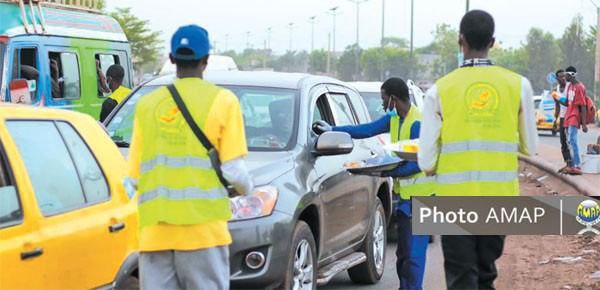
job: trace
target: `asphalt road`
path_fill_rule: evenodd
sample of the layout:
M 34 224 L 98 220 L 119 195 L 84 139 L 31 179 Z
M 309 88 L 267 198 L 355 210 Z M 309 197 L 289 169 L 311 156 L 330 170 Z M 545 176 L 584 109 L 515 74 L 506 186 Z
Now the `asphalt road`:
M 384 275 L 379 283 L 374 285 L 358 285 L 353 283 L 346 272 L 339 273 L 326 285 L 317 289 L 362 290 L 387 290 L 398 289 L 399 285 L 399 281 L 397 277 L 395 264 L 396 260 L 395 253 L 396 247 L 396 243 L 388 243 L 386 257 Z M 424 289 L 446 289 L 445 284 L 443 264 L 443 259 L 439 236 L 434 238 L 434 243 L 429 245 L 427 255 L 427 262 L 425 272 Z
M 579 140 L 580 153 L 584 153 L 588 143 L 595 143 L 597 139 L 600 134 L 600 128 L 595 125 L 588 125 L 588 129 L 589 129 L 587 133 L 583 133 L 581 130 L 578 132 Z M 560 148 L 560 140 L 559 135 L 553 136 L 551 135 L 550 131 L 540 131 L 539 135 L 540 137 L 540 142 L 549 145 Z

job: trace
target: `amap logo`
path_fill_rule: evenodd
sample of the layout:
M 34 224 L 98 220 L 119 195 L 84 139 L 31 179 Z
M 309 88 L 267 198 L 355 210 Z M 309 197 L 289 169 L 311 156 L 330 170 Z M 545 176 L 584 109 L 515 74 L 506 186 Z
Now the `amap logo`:
M 578 232 L 578 234 L 583 234 L 589 232 L 596 233 L 594 234 L 600 235 L 600 231 L 592 227 L 600 222 L 600 206 L 596 201 L 588 199 L 580 203 L 577 208 L 577 213 L 576 220 L 583 225 L 587 227 Z

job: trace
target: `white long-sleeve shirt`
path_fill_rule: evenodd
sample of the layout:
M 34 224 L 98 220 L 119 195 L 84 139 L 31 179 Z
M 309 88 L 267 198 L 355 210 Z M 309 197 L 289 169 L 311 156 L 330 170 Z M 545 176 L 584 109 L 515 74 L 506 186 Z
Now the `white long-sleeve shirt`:
M 429 175 L 435 174 L 436 168 L 441 146 L 441 133 L 443 118 L 440 99 L 436 85 L 434 85 L 427 91 L 422 112 L 422 122 L 421 127 L 418 157 L 418 164 L 422 171 Z M 521 100 L 518 123 L 519 143 L 519 152 L 528 155 L 532 155 L 536 154 L 538 139 L 533 98 L 533 91 L 529 80 L 523 77 L 521 88 Z

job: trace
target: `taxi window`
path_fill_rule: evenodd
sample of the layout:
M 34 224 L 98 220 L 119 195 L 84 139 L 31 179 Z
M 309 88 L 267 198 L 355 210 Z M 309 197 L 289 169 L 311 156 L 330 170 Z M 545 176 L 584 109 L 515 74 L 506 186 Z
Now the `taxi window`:
M 95 158 L 90 151 L 86 144 L 72 126 L 64 122 L 57 122 L 56 124 L 60 131 L 68 148 L 72 158 L 76 166 L 84 192 L 86 200 L 86 203 L 91 204 L 107 200 L 109 197 L 109 192 L 107 182 Z
M 9 173 L 9 169 L 7 161 L 1 153 L 0 155 L 0 229 L 16 225 L 21 223 L 23 219 L 23 213 L 22 208 L 17 191 L 15 187 L 10 174 Z

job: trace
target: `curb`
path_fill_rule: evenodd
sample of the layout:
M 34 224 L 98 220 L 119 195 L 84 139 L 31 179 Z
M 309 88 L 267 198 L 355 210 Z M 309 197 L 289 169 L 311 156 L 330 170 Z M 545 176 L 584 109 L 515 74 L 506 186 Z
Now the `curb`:
M 568 177 L 564 175 L 557 172 L 557 170 L 547 163 L 537 160 L 528 156 L 523 155 L 519 154 L 519 160 L 523 161 L 528 164 L 537 168 L 549 174 L 565 183 L 574 188 L 579 192 L 587 196 L 592 196 L 594 191 L 589 187 L 585 185 L 582 185 Z

